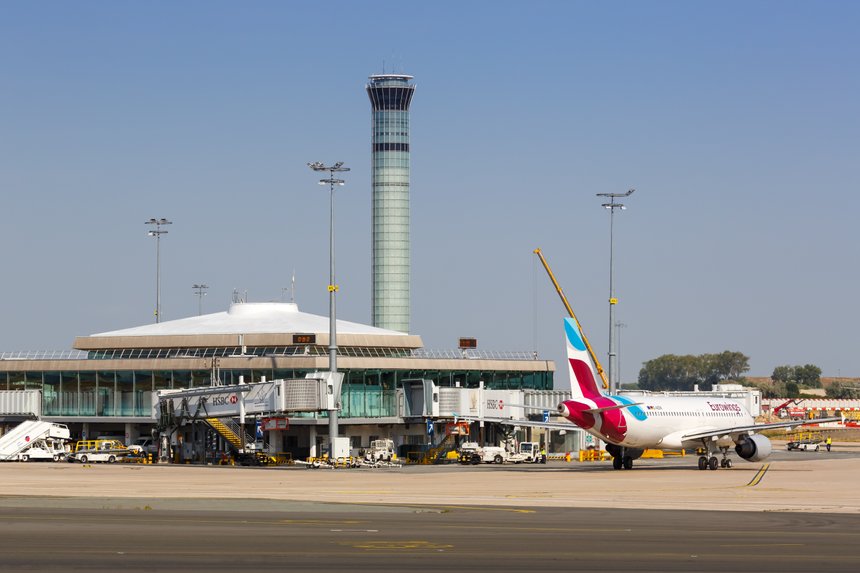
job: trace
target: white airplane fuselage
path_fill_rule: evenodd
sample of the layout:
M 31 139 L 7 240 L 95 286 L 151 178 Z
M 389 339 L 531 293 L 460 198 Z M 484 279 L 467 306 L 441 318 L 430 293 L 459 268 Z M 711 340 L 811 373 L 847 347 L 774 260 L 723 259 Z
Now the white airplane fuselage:
M 684 440 L 682 436 L 709 431 L 716 431 L 754 424 L 754 419 L 742 404 L 734 400 L 723 398 L 674 397 L 664 396 L 610 396 L 588 397 L 582 396 L 563 402 L 559 407 L 560 413 L 570 421 L 596 437 L 614 445 L 638 449 L 656 448 L 670 450 L 677 450 L 702 446 L 702 440 Z M 734 442 L 727 436 L 723 440 L 726 446 Z M 587 410 L 606 409 L 592 414 Z M 625 406 L 618 409 L 612 406 Z

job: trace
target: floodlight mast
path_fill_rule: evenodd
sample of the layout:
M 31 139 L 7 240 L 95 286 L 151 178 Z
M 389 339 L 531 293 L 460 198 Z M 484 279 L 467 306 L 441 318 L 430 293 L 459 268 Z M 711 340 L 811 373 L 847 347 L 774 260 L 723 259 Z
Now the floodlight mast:
M 202 299 L 207 293 L 204 291 L 209 288 L 208 285 L 202 283 L 192 285 L 192 288 L 195 289 L 195 293 L 198 297 L 198 316 L 202 316 Z
M 617 389 L 614 375 L 616 358 L 614 329 L 615 327 L 615 317 L 614 308 L 617 303 L 614 292 L 614 275 L 613 270 L 614 260 L 614 241 L 613 237 L 614 225 L 614 213 L 616 209 L 623 210 L 627 208 L 622 203 L 616 202 L 616 198 L 628 197 L 636 190 L 632 188 L 625 193 L 599 193 L 595 196 L 602 197 L 609 197 L 610 203 L 603 203 L 602 207 L 610 210 L 610 261 L 609 294 L 609 339 L 608 368 L 607 372 L 610 385 L 610 394 L 615 394 Z
M 166 230 L 162 230 L 161 226 L 173 224 L 165 218 L 156 219 L 152 218 L 144 223 L 155 226 L 155 230 L 150 230 L 147 234 L 156 238 L 156 249 L 157 253 L 156 262 L 156 306 L 155 313 L 156 323 L 160 323 L 161 311 L 160 294 L 161 290 L 160 285 L 160 236 L 169 232 Z
M 335 186 L 342 186 L 346 183 L 343 179 L 335 178 L 335 173 L 347 172 L 351 169 L 344 166 L 344 162 L 337 162 L 331 166 L 327 166 L 321 162 L 307 163 L 311 169 L 317 172 L 329 172 L 329 178 L 318 181 L 320 185 L 328 185 L 330 192 L 330 277 L 328 286 L 330 307 L 329 314 L 329 368 L 333 383 L 339 387 L 334 388 L 333 409 L 329 411 L 329 427 L 330 447 L 334 445 L 333 439 L 338 436 L 338 410 L 340 406 L 340 388 L 336 381 L 337 365 L 336 316 L 336 294 L 338 290 L 335 280 L 335 251 L 334 196 Z M 330 456 L 334 453 L 330 449 Z

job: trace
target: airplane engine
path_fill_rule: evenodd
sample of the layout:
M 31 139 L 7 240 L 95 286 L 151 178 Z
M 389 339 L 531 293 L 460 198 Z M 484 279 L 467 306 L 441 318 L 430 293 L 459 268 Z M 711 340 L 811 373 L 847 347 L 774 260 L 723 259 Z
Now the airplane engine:
M 625 456 L 629 457 L 634 460 L 639 459 L 643 455 L 644 451 L 643 449 L 631 448 L 624 447 L 608 443 L 604 446 L 606 450 L 612 457 Z
M 749 436 L 745 436 L 736 443 L 735 450 L 740 457 L 748 461 L 753 462 L 761 461 L 768 457 L 772 451 L 772 445 L 770 441 L 767 437 L 756 434 Z

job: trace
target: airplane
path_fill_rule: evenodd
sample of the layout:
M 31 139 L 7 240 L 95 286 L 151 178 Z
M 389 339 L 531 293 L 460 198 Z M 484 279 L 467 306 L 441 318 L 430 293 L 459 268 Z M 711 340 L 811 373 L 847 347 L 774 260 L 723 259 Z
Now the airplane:
M 632 469 L 634 460 L 642 456 L 646 449 L 678 450 L 699 449 L 705 453 L 698 458 L 698 470 L 730 468 L 732 463 L 727 454 L 731 448 L 743 459 L 750 462 L 762 461 L 772 453 L 772 445 L 769 439 L 757 432 L 770 429 L 796 427 L 811 423 L 838 421 L 838 417 L 810 421 L 798 420 L 757 425 L 754 418 L 741 402 L 729 398 L 701 397 L 679 397 L 660 395 L 636 396 L 636 401 L 625 395 L 606 395 L 597 388 L 596 361 L 577 322 L 572 318 L 565 318 L 568 365 L 573 397 L 557 405 L 559 415 L 606 443 L 606 451 L 613 457 L 613 469 Z M 497 418 L 482 418 L 483 421 L 511 425 L 563 429 L 569 425 Z

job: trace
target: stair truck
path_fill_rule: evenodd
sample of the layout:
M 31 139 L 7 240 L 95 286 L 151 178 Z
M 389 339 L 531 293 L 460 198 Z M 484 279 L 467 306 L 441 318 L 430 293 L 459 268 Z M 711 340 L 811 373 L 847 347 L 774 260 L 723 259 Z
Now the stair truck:
M 70 433 L 67 426 L 38 420 L 26 420 L 5 434 L 0 439 L 0 461 L 24 460 L 29 458 L 27 451 L 35 445 L 47 440 L 64 441 L 70 439 Z M 54 452 L 51 456 L 52 460 Z

